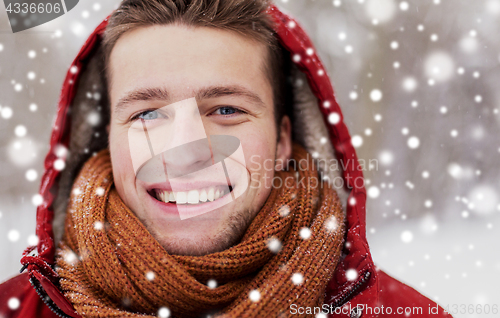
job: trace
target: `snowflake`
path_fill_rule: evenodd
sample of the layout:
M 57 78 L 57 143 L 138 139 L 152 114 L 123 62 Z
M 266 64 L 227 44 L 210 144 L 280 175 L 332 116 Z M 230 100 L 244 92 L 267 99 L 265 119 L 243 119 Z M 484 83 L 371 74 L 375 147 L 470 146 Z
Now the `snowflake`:
M 64 158 L 66 157 L 68 153 L 68 149 L 64 146 L 59 144 L 60 145 L 55 146 L 54 151 L 55 155 L 59 158 Z
M 98 187 L 96 190 L 96 194 L 99 196 L 103 196 L 105 193 L 105 189 L 101 187 Z
M 282 206 L 279 210 L 279 213 L 281 217 L 287 217 L 290 213 L 290 209 L 288 205 L 286 205 Z
M 424 202 L 424 206 L 427 208 L 431 208 L 433 204 L 431 200 L 427 200 Z
M 210 279 L 209 281 L 208 279 L 207 286 L 211 289 L 213 289 L 217 287 L 217 281 L 214 279 Z
M 272 237 L 267 242 L 267 246 L 270 251 L 274 253 L 278 253 L 281 249 L 282 248 L 282 244 L 280 240 L 278 238 Z
M 328 117 L 328 119 L 329 123 L 334 125 L 339 123 L 341 118 L 339 114 L 335 112 L 331 113 Z
M 252 302 L 257 302 L 259 301 L 261 297 L 261 293 L 257 290 L 255 290 L 257 289 L 253 290 L 249 293 L 249 297 Z
M 31 234 L 30 236 L 29 234 L 27 241 L 28 241 L 28 245 L 33 246 L 37 245 L 39 241 L 39 239 L 37 235 L 33 234 Z
M 403 84 L 402 85 L 404 90 L 408 92 L 413 92 L 417 88 L 418 84 L 416 79 L 412 77 L 407 77 L 403 80 Z
M 304 278 L 302 274 L 298 273 L 294 273 L 291 278 L 291 279 L 293 283 L 293 284 L 297 285 L 301 285 L 303 282 Z
M 170 310 L 166 307 L 161 307 L 158 311 L 158 317 L 163 318 L 169 318 L 171 314 Z
M 26 171 L 25 176 L 28 181 L 35 181 L 37 179 L 38 175 L 37 171 L 33 169 L 30 169 Z
M 7 236 L 9 240 L 9 241 L 13 242 L 17 242 L 19 240 L 20 236 L 20 235 L 19 231 L 13 229 L 8 232 Z
M 418 148 L 420 145 L 420 141 L 418 137 L 413 136 L 408 139 L 407 144 L 409 148 L 414 149 Z
M 97 112 L 93 111 L 95 112 L 91 112 L 87 117 L 87 122 L 92 126 L 98 126 L 101 121 L 101 115 Z
M 94 229 L 97 230 L 102 230 L 104 227 L 103 223 L 99 221 L 96 221 L 94 224 Z
M 387 166 L 392 164 L 394 160 L 394 156 L 391 151 L 385 150 L 379 154 L 379 158 L 382 164 Z
M 366 12 L 367 16 L 371 19 L 373 24 L 376 25 L 379 23 L 383 23 L 392 20 L 396 12 L 396 4 L 394 0 L 368 0 L 365 7 Z
M 325 222 L 325 227 L 328 232 L 333 232 L 337 230 L 338 226 L 338 222 L 336 217 L 334 216 L 330 216 Z
M 37 207 L 38 206 L 42 204 L 43 202 L 43 197 L 39 194 L 35 194 L 32 198 L 32 204 Z
M 65 163 L 63 159 L 58 159 L 54 161 L 53 166 L 55 170 L 60 171 L 64 170 L 65 167 Z
M 10 119 L 12 117 L 13 113 L 13 112 L 12 108 L 8 107 L 9 106 L 5 106 L 1 108 L 0 115 L 5 119 Z
M 380 193 L 380 191 L 378 187 L 376 186 L 371 186 L 368 190 L 368 195 L 369 197 L 374 199 L 379 197 Z
M 362 146 L 363 144 L 363 139 L 362 137 L 358 135 L 354 135 L 351 139 L 351 144 L 352 142 L 353 147 L 358 148 Z
M 410 231 L 406 230 L 401 233 L 401 240 L 405 243 L 410 243 L 413 239 L 413 233 Z
M 74 265 L 78 260 L 78 256 L 72 251 L 64 251 L 62 256 L 65 262 L 71 265 Z
M 149 270 L 146 274 L 146 279 L 150 281 L 154 280 L 156 276 L 154 272 L 150 271 Z
M 406 11 L 409 9 L 409 5 L 408 2 L 404 1 L 403 1 L 399 4 L 400 10 L 405 11 Z
M 8 305 L 9 309 L 13 310 L 17 310 L 19 308 L 20 304 L 20 302 L 18 298 L 13 297 L 8 300 Z
M 310 228 L 306 227 L 304 227 L 300 229 L 300 237 L 304 240 L 306 240 L 310 238 L 311 236 L 311 232 Z
M 349 281 L 353 281 L 357 279 L 358 276 L 358 272 L 354 269 L 348 269 L 346 272 L 346 277 Z

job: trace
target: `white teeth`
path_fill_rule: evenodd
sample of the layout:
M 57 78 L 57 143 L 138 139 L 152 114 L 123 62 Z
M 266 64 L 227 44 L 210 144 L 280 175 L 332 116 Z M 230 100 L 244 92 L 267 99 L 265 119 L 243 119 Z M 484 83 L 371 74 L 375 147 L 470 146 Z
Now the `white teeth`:
M 207 194 L 207 197 L 209 201 L 214 201 L 214 198 L 215 192 L 213 187 L 210 187 Z
M 168 191 L 169 195 L 168 201 L 173 202 L 177 201 L 175 199 L 175 197 L 174 192 L 169 192 Z M 166 201 L 167 200 L 163 201 L 166 202 Z
M 195 204 L 199 203 L 199 194 L 198 190 L 190 190 L 187 195 L 187 202 L 190 204 Z
M 200 193 L 199 201 L 200 200 L 202 202 L 206 202 L 208 198 L 207 195 L 207 193 L 205 189 L 202 189 Z
M 197 190 L 192 190 L 185 192 L 181 191 L 179 192 L 155 190 L 157 199 L 163 202 L 173 202 L 179 204 L 197 204 L 207 202 L 211 202 L 220 198 L 224 196 L 228 192 L 223 189 L 220 189 L 220 187 L 211 187 Z
M 177 192 L 176 195 L 175 194 L 177 204 L 185 204 L 187 201 L 187 193 L 185 192 Z

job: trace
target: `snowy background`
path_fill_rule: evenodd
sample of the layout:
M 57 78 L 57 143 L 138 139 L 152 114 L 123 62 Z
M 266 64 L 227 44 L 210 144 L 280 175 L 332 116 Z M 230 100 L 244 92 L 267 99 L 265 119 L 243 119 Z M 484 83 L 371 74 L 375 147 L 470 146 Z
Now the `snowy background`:
M 500 88 L 500 0 L 418 0 L 413 1 L 379 0 L 279 0 L 278 5 L 295 16 L 312 37 L 331 77 L 360 158 L 365 160 L 378 159 L 378 169 L 364 172 L 368 183 L 367 233 L 375 262 L 379 267 L 443 305 L 500 305 L 500 231 Z M 0 8 L 0 282 L 15 275 L 20 267 L 19 258 L 24 248 L 35 243 L 35 204 L 52 122 L 61 85 L 68 67 L 88 35 L 113 9 L 119 1 L 80 0 L 76 8 L 60 18 L 35 28 L 12 35 L 4 7 Z M 460 313 L 454 317 L 499 317 L 492 314 Z

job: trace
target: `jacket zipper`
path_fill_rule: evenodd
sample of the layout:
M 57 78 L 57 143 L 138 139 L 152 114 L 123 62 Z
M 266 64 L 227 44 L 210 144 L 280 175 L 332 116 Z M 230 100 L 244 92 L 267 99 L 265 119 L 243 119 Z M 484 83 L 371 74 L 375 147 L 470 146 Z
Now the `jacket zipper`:
M 343 306 L 347 301 L 368 279 L 371 275 L 372 274 L 368 271 L 363 275 L 362 275 L 354 285 L 347 291 L 343 292 L 343 295 L 336 301 L 335 302 L 333 306 L 334 309 Z
M 47 294 L 45 290 L 40 285 L 35 278 L 29 278 L 29 280 L 31 284 L 39 296 L 45 304 L 50 310 L 58 316 L 62 318 L 72 318 L 74 317 L 68 315 L 61 310 L 52 300 Z

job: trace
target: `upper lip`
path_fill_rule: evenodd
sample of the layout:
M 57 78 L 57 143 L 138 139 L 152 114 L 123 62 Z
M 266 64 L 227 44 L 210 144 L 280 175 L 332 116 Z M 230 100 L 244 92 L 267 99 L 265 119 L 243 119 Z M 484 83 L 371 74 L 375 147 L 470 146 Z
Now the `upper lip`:
M 159 183 L 147 184 L 145 187 L 147 191 L 151 191 L 155 189 L 165 191 L 175 191 L 173 192 L 196 190 L 210 187 L 221 186 L 231 186 L 230 184 L 211 181 L 202 181 L 180 182 L 173 182 L 174 188 L 169 181 Z

